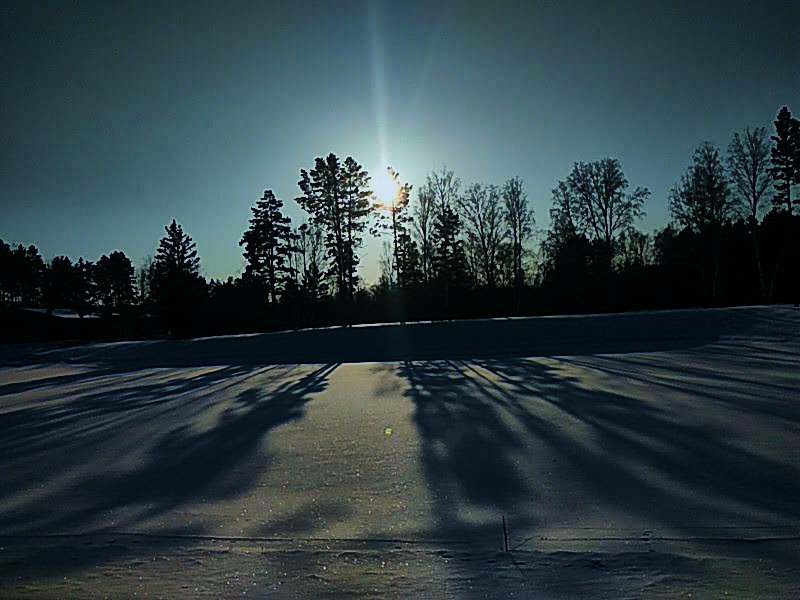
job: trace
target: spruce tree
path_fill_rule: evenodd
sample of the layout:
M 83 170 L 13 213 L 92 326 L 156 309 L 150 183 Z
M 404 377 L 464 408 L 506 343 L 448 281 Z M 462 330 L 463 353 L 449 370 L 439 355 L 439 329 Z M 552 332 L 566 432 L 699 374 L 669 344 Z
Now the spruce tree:
M 151 293 L 156 304 L 168 320 L 171 326 L 176 327 L 182 334 L 188 325 L 191 315 L 197 308 L 203 288 L 204 282 L 199 274 L 199 260 L 195 244 L 191 237 L 183 231 L 182 227 L 173 219 L 170 225 L 165 227 L 166 234 L 160 241 L 154 263 L 151 285 Z
M 271 190 L 265 190 L 263 197 L 251 208 L 252 216 L 249 228 L 243 235 L 239 245 L 244 246 L 244 256 L 247 262 L 246 276 L 262 284 L 266 289 L 268 300 L 273 303 L 277 302 L 277 297 L 293 277 L 294 269 L 290 263 L 289 256 L 295 250 L 296 236 L 292 231 L 289 218 L 282 213 L 283 202 L 277 198 Z
M 398 284 L 402 289 L 406 289 L 417 286 L 423 282 L 424 278 L 422 267 L 422 257 L 415 241 L 407 228 L 400 226 L 398 230 L 396 246 L 396 255 L 398 278 Z
M 435 277 L 443 287 L 445 307 L 449 314 L 451 300 L 450 293 L 452 288 L 466 286 L 469 281 L 469 270 L 466 253 L 463 242 L 460 238 L 461 230 L 461 221 L 458 215 L 452 207 L 446 204 L 435 220 L 432 243 L 433 247 L 432 265 Z
M 91 312 L 94 306 L 96 297 L 96 288 L 94 278 L 95 265 L 89 261 L 85 261 L 81 256 L 78 261 L 73 266 L 73 285 L 72 306 L 79 316 L 82 318 Z

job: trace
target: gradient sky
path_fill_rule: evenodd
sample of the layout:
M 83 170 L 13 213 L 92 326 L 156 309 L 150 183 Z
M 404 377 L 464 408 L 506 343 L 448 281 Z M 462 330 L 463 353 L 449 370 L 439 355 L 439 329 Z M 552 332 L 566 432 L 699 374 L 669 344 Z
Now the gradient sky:
M 0 237 L 8 242 L 35 243 L 47 260 L 58 254 L 93 259 L 120 248 L 137 264 L 154 252 L 165 225 L 175 217 L 196 241 L 204 275 L 221 279 L 243 271 L 239 242 L 255 201 L 271 187 L 298 224 L 304 213 L 295 204 L 300 169 L 313 167 L 314 158 L 332 152 L 343 158 L 350 155 L 373 173 L 385 160 L 400 172 L 401 179 L 419 187 L 428 171 L 447 165 L 465 182 L 499 183 L 516 174 L 523 178 L 540 228 L 547 227 L 552 188 L 569 173 L 573 162 L 618 157 L 632 186 L 647 186 L 652 192 L 640 229 L 648 232 L 667 223 L 667 193 L 691 161 L 692 150 L 704 139 L 726 148 L 733 131 L 755 124 L 770 128 L 781 105 L 800 109 L 800 1 L 763 2 L 345 2 L 67 2 L 5 1 L 0 9 L 1 72 Z M 378 243 L 365 247 L 363 275 L 376 279 Z

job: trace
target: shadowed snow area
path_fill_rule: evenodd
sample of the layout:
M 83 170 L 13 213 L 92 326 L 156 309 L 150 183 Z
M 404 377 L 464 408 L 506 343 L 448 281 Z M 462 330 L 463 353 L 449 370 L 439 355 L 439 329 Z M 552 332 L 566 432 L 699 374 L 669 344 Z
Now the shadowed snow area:
M 0 596 L 127 597 L 134 592 L 158 596 L 305 597 L 312 595 L 395 597 L 672 597 L 690 592 L 696 597 L 790 597 L 798 592 L 800 560 L 800 310 L 784 306 L 356 327 L 175 341 L 130 342 L 59 348 L 3 347 L 0 379 Z M 510 552 L 503 551 L 502 516 L 507 521 Z
M 288 332 L 211 337 L 177 341 L 169 340 L 96 344 L 63 349 L 47 349 L 13 346 L 0 351 L 0 360 L 10 364 L 48 361 L 67 362 L 123 363 L 141 366 L 201 366 L 222 364 L 253 365 L 276 364 L 308 364 L 414 360 L 467 359 L 490 356 L 544 356 L 558 354 L 612 353 L 667 350 L 707 343 L 724 336 L 773 337 L 784 339 L 787 334 L 781 328 L 795 323 L 796 311 L 745 307 L 733 309 L 654 311 L 604 315 L 566 316 L 369 325 L 304 330 Z

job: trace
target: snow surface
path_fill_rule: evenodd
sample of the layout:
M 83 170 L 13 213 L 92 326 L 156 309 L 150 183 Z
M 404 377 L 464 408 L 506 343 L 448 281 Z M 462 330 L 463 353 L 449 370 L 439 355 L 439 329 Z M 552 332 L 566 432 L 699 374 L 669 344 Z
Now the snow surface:
M 375 326 L 174 341 L 128 342 L 62 348 L 6 346 L 0 354 L 0 597 L 129 597 L 133 595 L 232 597 L 574 597 L 797 597 L 800 590 L 800 311 L 789 307 L 745 308 Z M 510 552 L 503 550 L 502 516 L 508 524 Z

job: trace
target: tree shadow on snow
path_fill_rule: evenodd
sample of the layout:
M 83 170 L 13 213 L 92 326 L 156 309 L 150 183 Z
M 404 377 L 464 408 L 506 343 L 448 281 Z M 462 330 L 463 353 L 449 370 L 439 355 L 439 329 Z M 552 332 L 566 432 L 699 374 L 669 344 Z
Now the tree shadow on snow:
M 415 404 L 414 422 L 419 430 L 422 445 L 421 462 L 434 497 L 436 530 L 426 532 L 426 537 L 444 540 L 466 540 L 483 543 L 500 539 L 500 516 L 514 514 L 521 526 L 529 527 L 534 525 L 528 514 L 517 511 L 515 507 L 530 500 L 532 493 L 515 464 L 514 455 L 526 451 L 518 433 L 511 429 L 501 414 L 466 375 L 463 363 L 451 361 L 408 362 L 399 366 L 399 374 L 408 381 L 410 387 L 407 394 Z M 480 518 L 474 523 L 465 511 L 473 510 L 496 515 L 496 521 L 485 525 Z
M 170 374 L 161 381 L 159 370 L 130 388 L 111 385 L 102 391 L 80 394 L 63 402 L 28 405 L 18 411 L 0 415 L 0 466 L 5 474 L 0 489 L 0 536 L 24 537 L 65 533 L 102 533 L 107 526 L 117 531 L 133 530 L 148 523 L 154 535 L 206 535 L 215 525 L 198 522 L 178 528 L 156 525 L 175 510 L 192 503 L 232 498 L 248 491 L 271 462 L 261 443 L 266 435 L 279 426 L 301 418 L 310 398 L 326 389 L 328 377 L 339 365 L 330 364 L 318 367 L 284 367 L 274 376 L 270 369 L 222 368 L 190 376 Z M 124 555 L 124 550 L 91 556 L 91 561 L 107 561 Z M 42 485 L 31 487 L 31 470 L 41 466 L 38 478 Z M 61 566 L 70 572 L 87 566 L 73 560 Z M 215 410 L 219 413 L 199 423 L 197 416 Z M 67 482 L 58 480 L 61 471 L 74 473 Z M 82 473 L 81 465 L 93 461 L 93 466 Z
M 669 531 L 683 532 L 687 538 L 719 535 L 732 527 L 786 527 L 800 520 L 800 469 L 790 447 L 778 458 L 740 446 L 722 422 L 698 422 L 676 414 L 669 404 L 653 402 L 647 396 L 653 388 L 640 387 L 642 396 L 593 388 L 578 376 L 566 375 L 559 367 L 577 362 L 579 366 L 603 369 L 616 376 L 637 375 L 629 356 L 606 356 L 544 361 L 517 359 L 405 362 L 396 370 L 409 384 L 407 395 L 416 406 L 413 418 L 421 438 L 421 461 L 434 501 L 434 526 L 418 533 L 420 539 L 469 542 L 470 546 L 502 548 L 501 515 L 505 516 L 513 530 L 535 535 L 537 528 L 546 526 L 538 503 L 543 496 L 564 498 L 567 519 L 580 524 L 580 514 L 597 506 L 611 514 L 625 514 Z M 798 413 L 784 387 L 758 388 L 763 395 L 746 403 L 738 399 L 727 406 L 744 420 L 762 405 L 764 417 L 781 419 Z M 721 372 L 712 364 L 697 367 L 693 376 L 711 386 L 730 389 L 747 382 Z M 536 469 L 557 469 L 555 478 L 539 472 L 524 472 L 522 457 L 533 452 L 547 452 L 546 464 L 533 460 Z M 485 575 L 485 566 L 464 562 L 451 567 L 467 578 Z M 683 387 L 679 378 L 670 378 L 670 391 L 690 395 L 698 394 L 702 385 L 696 381 Z M 653 357 L 652 370 L 668 369 Z M 731 401 L 717 390 L 714 401 Z M 634 360 L 647 362 L 648 355 L 637 355 Z M 562 487 L 555 494 L 544 486 Z M 792 560 L 778 553 L 775 560 Z M 646 383 L 658 388 L 659 381 Z
M 500 377 L 512 393 L 500 402 L 537 438 L 543 441 L 587 481 L 598 499 L 672 528 L 691 530 L 699 526 L 716 526 L 752 524 L 784 524 L 800 517 L 800 468 L 739 447 L 724 427 L 695 422 L 675 414 L 671 408 L 651 402 L 646 398 L 587 388 L 578 381 L 554 372 L 549 366 L 536 361 L 481 361 L 480 366 Z M 592 442 L 591 446 L 578 442 L 565 427 L 558 427 L 526 406 L 532 402 L 544 402 L 588 427 Z M 619 363 L 618 376 L 631 375 L 634 371 L 624 357 L 601 357 L 602 364 Z M 692 386 L 680 390 L 680 383 L 672 383 L 679 390 L 694 396 L 698 391 Z M 705 373 L 709 382 L 715 381 L 719 374 L 710 371 Z

